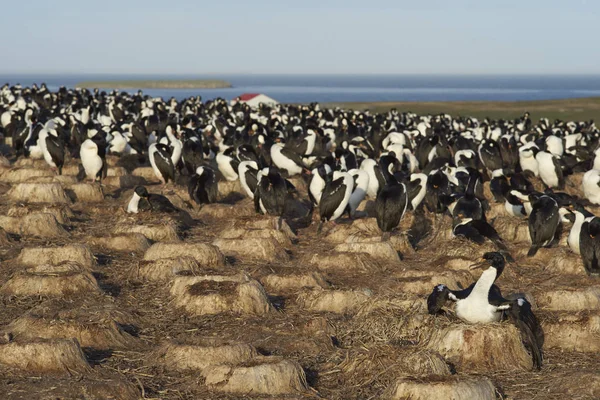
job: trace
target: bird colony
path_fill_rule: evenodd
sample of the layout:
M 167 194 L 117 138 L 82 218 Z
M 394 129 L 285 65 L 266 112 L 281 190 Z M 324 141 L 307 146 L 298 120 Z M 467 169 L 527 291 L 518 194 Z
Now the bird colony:
M 528 113 L 511 121 L 391 111 L 383 113 L 326 108 L 317 104 L 250 107 L 242 102 L 193 98 L 178 101 L 126 93 L 4 85 L 0 91 L 0 122 L 3 140 L 0 173 L 0 398 L 191 399 L 285 398 L 294 399 L 529 399 L 600 398 L 600 217 L 599 131 L 592 122 L 531 120 Z

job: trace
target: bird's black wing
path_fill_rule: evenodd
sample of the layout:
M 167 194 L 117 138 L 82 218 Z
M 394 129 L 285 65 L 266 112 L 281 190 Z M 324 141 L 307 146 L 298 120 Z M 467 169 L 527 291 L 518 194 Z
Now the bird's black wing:
M 201 203 L 197 195 L 198 187 L 200 179 L 199 175 L 195 175 L 190 178 L 190 179 L 188 183 L 188 192 L 190 199 L 199 204 Z
M 600 243 L 595 243 L 597 242 L 596 238 L 590 237 L 589 230 L 590 223 L 586 221 L 582 224 L 580 232 L 580 237 L 579 241 L 581 258 L 582 259 L 585 271 L 589 274 L 596 274 L 600 273 Z
M 281 154 L 293 161 L 293 162 L 299 166 L 304 167 L 304 163 L 301 156 L 293 150 L 289 148 L 285 147 L 284 146 L 281 150 Z
M 562 189 L 564 186 L 564 177 L 562 169 L 560 162 L 556 157 L 552 157 L 552 160 L 556 176 L 557 176 L 559 184 L 559 189 Z
M 256 188 L 257 188 L 258 184 L 257 176 L 258 170 L 248 167 L 245 173 L 245 177 L 246 183 L 249 189 L 253 192 L 255 192 Z
M 51 135 L 48 135 L 45 140 L 46 140 L 46 145 L 47 149 L 50 154 L 53 161 L 56 165 L 59 170 L 59 174 L 62 174 L 62 167 L 64 163 L 64 158 L 65 154 L 63 141 L 58 138 Z
M 512 301 L 508 300 L 499 308 L 504 310 L 505 316 L 519 329 L 523 343 L 532 356 L 534 368 L 538 370 L 541 369 L 543 358 L 543 353 L 542 349 L 544 341 L 544 334 L 541 326 L 531 309 L 531 304 L 524 298 L 518 298 Z
M 482 220 L 472 220 L 471 224 L 481 235 L 491 240 L 499 249 L 503 250 L 507 249 L 497 231 L 488 223 Z
M 156 166 L 163 176 L 165 182 L 174 180 L 175 171 L 174 166 L 170 157 L 170 154 L 165 150 L 158 146 L 157 147 L 157 151 L 153 154 L 154 160 Z
M 463 224 L 457 225 L 454 227 L 453 232 L 455 236 L 461 236 L 478 244 L 482 244 L 485 243 L 485 238 L 471 223 L 475 221 L 471 221 L 471 222 Z
M 322 194 L 321 200 L 319 204 L 319 208 L 321 220 L 328 220 L 334 213 L 344 198 L 346 189 L 343 177 L 340 177 L 326 185 Z
M 467 288 L 462 290 L 451 290 L 446 286 L 442 284 L 435 286 L 431 294 L 428 296 L 427 301 L 428 312 L 433 315 L 438 314 L 447 303 L 448 300 L 456 301 L 468 297 L 474 287 L 475 283 L 474 283 Z
M 172 204 L 168 198 L 162 195 L 150 193 L 148 197 L 148 200 L 153 210 L 170 213 L 179 213 L 181 209 L 179 209 Z

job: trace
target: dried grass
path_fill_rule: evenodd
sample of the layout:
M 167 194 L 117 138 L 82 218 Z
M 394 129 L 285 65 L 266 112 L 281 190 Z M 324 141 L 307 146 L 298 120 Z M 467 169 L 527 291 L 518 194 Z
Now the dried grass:
M 139 168 L 135 168 L 132 172 L 132 175 L 135 176 L 140 177 L 144 179 L 148 182 L 152 182 L 155 183 L 160 182 L 160 181 L 154 172 L 154 171 L 152 167 L 137 167 Z
M 264 286 L 269 293 L 293 292 L 304 288 L 311 289 L 324 289 L 330 286 L 322 274 L 315 272 L 311 273 L 298 275 L 282 275 L 272 274 L 265 276 L 260 279 L 261 284 Z
M 92 347 L 96 349 L 128 349 L 135 348 L 137 344 L 135 338 L 122 330 L 116 322 L 107 316 L 97 317 L 93 319 L 89 317 L 70 318 L 58 315 L 52 316 L 39 316 L 34 313 L 19 318 L 6 327 L 6 330 L 12 333 L 16 340 L 33 340 L 37 338 L 50 339 L 76 339 L 84 347 Z
M 54 340 L 38 340 L 30 342 L 13 342 L 6 344 L 0 345 L 0 363 L 11 367 L 30 372 L 41 373 L 65 373 L 71 375 L 74 373 L 81 374 L 90 373 L 91 369 L 77 340 L 73 339 L 58 339 Z
M 75 176 L 65 175 L 54 175 L 56 176 L 51 176 L 35 177 L 31 178 L 26 181 L 27 183 L 36 184 L 45 184 L 54 183 L 61 184 L 61 186 L 76 184 L 77 180 Z
M 177 225 L 172 221 L 166 221 L 162 224 L 150 225 L 134 225 L 118 223 L 113 232 L 115 234 L 119 234 L 140 233 L 153 242 L 174 242 L 180 240 L 177 230 Z
M 243 275 L 234 276 L 199 276 L 191 277 L 187 276 L 177 277 L 173 279 L 170 292 L 173 297 L 175 306 L 182 308 L 191 315 L 205 315 L 229 312 L 262 315 L 269 313 L 272 307 L 263 288 L 258 282 Z
M 100 291 L 97 281 L 92 274 L 75 264 L 69 263 L 56 266 L 44 265 L 27 269 L 19 272 L 12 276 L 0 289 L 0 294 L 7 296 L 22 296 L 26 297 L 39 296 L 69 296 L 82 293 L 99 293 Z
M 73 202 L 94 203 L 100 202 L 104 201 L 104 194 L 101 185 L 98 183 L 78 183 L 69 186 L 65 191 L 70 198 Z
M 72 211 L 69 206 L 65 205 L 36 207 L 21 205 L 16 205 L 8 209 L 7 216 L 12 217 L 24 217 L 29 214 L 37 212 L 46 213 L 54 215 L 56 219 L 59 224 L 66 225 L 70 224 L 70 220 L 74 215 Z
M 172 342 L 167 342 L 162 345 L 157 353 L 157 363 L 176 370 L 205 372 L 207 368 L 222 365 L 238 365 L 249 361 L 258 356 L 256 349 L 252 346 L 248 344 L 230 344 L 213 346 L 184 344 Z
M 102 237 L 90 238 L 89 243 L 92 245 L 103 247 L 114 251 L 131 252 L 144 252 L 151 246 L 148 240 L 142 233 L 131 233 L 127 234 L 114 235 L 107 237 Z
M 227 181 L 223 180 L 218 182 L 218 193 L 221 198 L 226 197 L 232 193 L 235 192 L 242 194 L 243 190 L 241 187 L 240 181 L 239 180 L 231 181 Z
M 61 185 L 57 183 L 20 183 L 13 186 L 8 193 L 8 198 L 15 202 L 32 203 L 71 204 L 71 202 L 65 193 Z
M 87 245 L 68 245 L 63 247 L 33 248 L 23 248 L 17 260 L 21 264 L 27 266 L 36 266 L 41 264 L 58 265 L 68 261 L 78 264 L 87 270 L 91 270 L 96 265 L 94 256 Z
M 314 265 L 320 270 L 336 272 L 357 272 L 366 273 L 384 270 L 384 267 L 376 260 L 368 254 L 364 253 L 353 253 L 329 252 L 324 254 L 316 254 L 312 255 L 309 262 Z
M 32 178 L 41 177 L 51 177 L 55 176 L 54 172 L 49 169 L 40 169 L 34 168 L 25 167 L 21 168 L 14 168 L 10 170 L 4 171 L 0 176 L 0 182 L 13 183 L 11 184 L 26 182 Z
M 185 273 L 193 275 L 199 275 L 201 270 L 196 260 L 192 257 L 186 256 L 187 257 L 168 258 L 150 261 L 141 261 L 139 265 L 135 267 L 136 271 L 138 277 L 151 281 L 161 282 L 168 281 L 172 278 L 180 274 Z
M 562 290 L 548 290 L 540 291 L 536 296 L 538 306 L 546 310 L 561 311 L 571 311 L 596 310 L 600 309 L 600 287 L 591 287 L 584 289 Z
M 527 219 L 522 219 L 506 216 L 502 216 L 497 218 L 493 221 L 493 225 L 499 235 L 504 241 L 512 243 L 516 242 L 531 243 Z
M 443 284 L 451 288 L 466 288 L 472 283 L 474 279 L 471 273 L 467 271 L 446 271 L 438 273 L 419 271 L 407 271 L 409 272 L 398 273 L 394 276 L 401 278 L 398 282 L 393 284 L 393 287 L 404 293 L 412 293 L 420 295 L 428 295 L 434 287 L 439 284 Z
M 189 257 L 193 258 L 201 265 L 205 267 L 223 267 L 225 260 L 223 255 L 216 246 L 204 243 L 154 243 L 146 252 L 144 256 L 144 260 L 149 261 L 157 260 L 166 258 Z
M 349 313 L 355 313 L 366 303 L 371 299 L 371 295 L 367 292 L 363 291 L 345 290 L 314 290 L 301 293 L 297 296 L 296 301 L 300 307 L 308 311 L 315 312 L 330 312 L 342 314 Z
M 289 237 L 283 232 L 279 230 L 275 229 L 250 229 L 234 228 L 230 228 L 221 232 L 219 236 L 223 239 L 273 239 L 277 241 L 281 246 L 291 246 L 292 243 Z
M 445 327 L 435 327 L 431 329 L 431 334 L 424 344 L 426 348 L 439 352 L 443 356 L 463 371 L 471 371 L 510 370 L 516 369 L 523 370 L 532 370 L 532 359 L 522 343 L 520 333 L 516 327 L 510 324 L 493 324 L 479 325 L 453 324 Z
M 264 262 L 275 262 L 277 261 L 284 262 L 289 260 L 289 255 L 276 239 L 270 238 L 265 238 L 261 239 L 255 238 L 246 238 L 242 239 L 216 239 L 212 244 L 217 247 L 226 255 L 232 255 Z
M 560 314 L 555 317 L 541 322 L 545 335 L 544 347 L 548 348 L 557 348 L 566 351 L 570 351 L 594 353 L 600 352 L 600 314 L 572 313 Z
M 68 232 L 61 226 L 54 215 L 49 213 L 33 213 L 20 217 L 0 216 L 0 227 L 9 233 L 24 236 L 32 236 L 44 238 L 63 238 L 69 236 Z
M 258 357 L 253 361 L 262 363 L 246 367 L 240 366 L 235 367 L 225 366 L 219 366 L 212 368 L 205 373 L 205 383 L 210 389 L 221 392 L 258 395 L 274 395 L 297 394 L 308 390 L 305 373 L 301 366 L 296 361 L 286 360 L 276 357 Z
M 121 188 L 133 188 L 137 186 L 143 186 L 148 185 L 148 181 L 142 177 L 138 176 L 130 175 L 124 175 L 120 176 L 109 176 L 103 179 L 102 182 L 104 185 Z
M 388 242 L 355 242 L 351 243 L 342 243 L 335 246 L 334 251 L 340 252 L 357 253 L 364 253 L 369 254 L 372 258 L 381 262 L 390 262 L 394 263 L 400 261 L 399 255 L 392 245 Z
M 459 378 L 451 377 L 443 378 L 423 379 L 407 377 L 402 377 L 397 380 L 384 394 L 382 398 L 386 399 L 419 400 L 445 399 L 446 400 L 496 400 L 496 389 L 490 380 L 486 378 Z
M 218 219 L 230 219 L 235 218 L 250 217 L 255 215 L 254 209 L 252 208 L 251 203 L 248 202 L 246 207 L 244 204 L 238 204 L 234 205 L 213 203 L 214 204 L 205 204 L 198 212 L 199 217 L 210 217 Z

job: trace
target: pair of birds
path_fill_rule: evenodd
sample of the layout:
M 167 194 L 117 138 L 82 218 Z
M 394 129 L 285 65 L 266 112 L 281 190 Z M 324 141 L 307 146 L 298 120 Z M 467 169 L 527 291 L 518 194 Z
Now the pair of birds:
M 542 368 L 543 356 L 544 333 L 537 319 L 528 300 L 521 296 L 512 296 L 508 299 L 503 297 L 500 289 L 495 283 L 504 270 L 506 261 L 501 252 L 489 252 L 484 254 L 480 263 L 472 265 L 470 269 L 481 268 L 486 268 L 481 275 L 478 280 L 465 289 L 461 290 L 453 290 L 442 284 L 435 286 L 427 299 L 428 312 L 433 315 L 443 313 L 448 302 L 455 302 L 455 316 L 468 323 L 477 324 L 485 324 L 508 320 L 518 328 L 524 345 L 531 355 L 533 367 L 538 370 Z

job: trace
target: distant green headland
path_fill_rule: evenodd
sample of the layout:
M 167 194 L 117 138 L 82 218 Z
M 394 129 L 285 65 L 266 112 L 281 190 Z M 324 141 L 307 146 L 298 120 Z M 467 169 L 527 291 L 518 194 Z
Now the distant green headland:
M 233 86 L 229 82 L 221 80 L 120 80 L 118 81 L 86 81 L 75 84 L 77 88 L 97 88 L 120 89 L 209 89 L 230 88 Z

